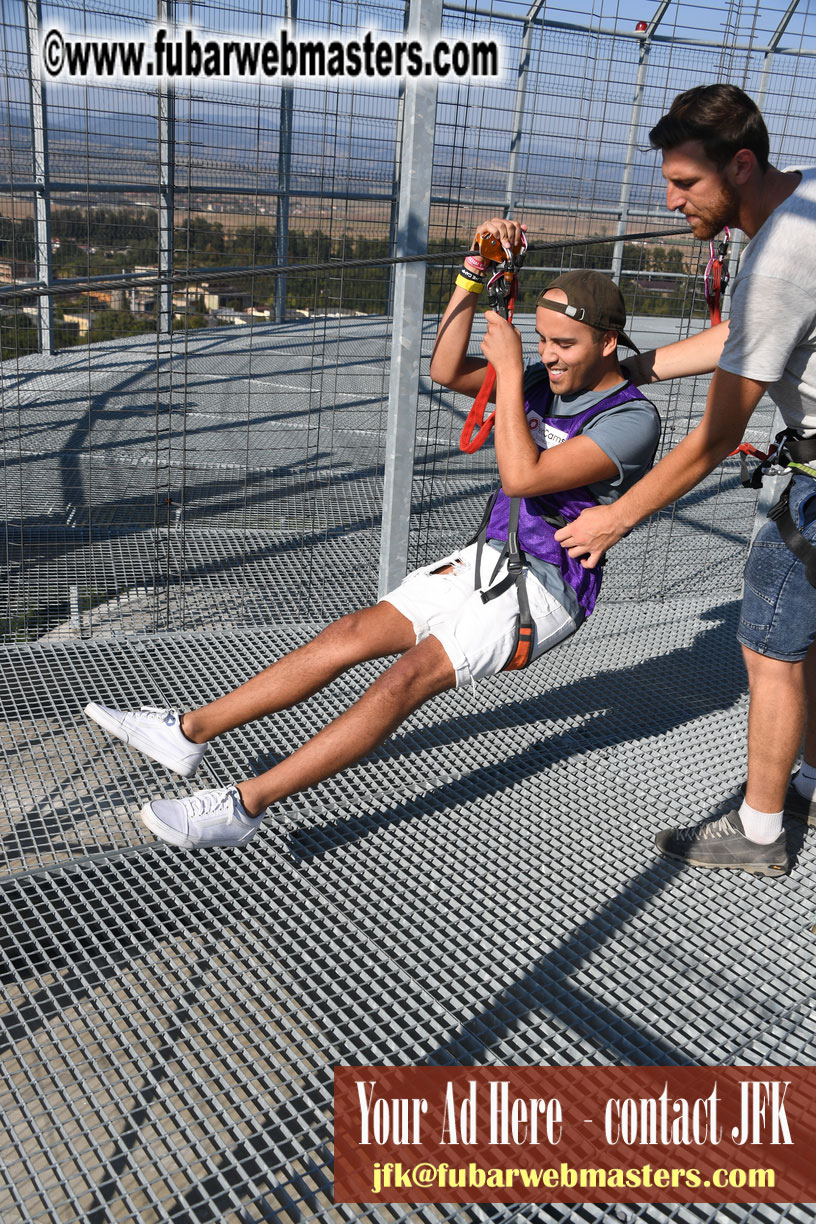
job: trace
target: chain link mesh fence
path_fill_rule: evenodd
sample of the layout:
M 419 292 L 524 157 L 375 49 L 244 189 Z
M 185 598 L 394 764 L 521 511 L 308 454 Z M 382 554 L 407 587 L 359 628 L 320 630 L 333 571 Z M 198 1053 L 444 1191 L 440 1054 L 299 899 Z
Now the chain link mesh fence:
M 137 37 L 159 16 L 221 36 L 258 34 L 286 18 L 316 38 L 405 29 L 403 4 L 43 3 L 2 0 L 0 157 L 0 303 L 3 531 L 0 535 L 4 945 L 0 1005 L 4 1024 L 0 1214 L 19 1221 L 396 1221 L 636 1221 L 805 1223 L 813 1212 L 803 1205 L 615 1205 L 356 1206 L 332 1203 L 330 1076 L 336 1062 L 764 1063 L 781 1066 L 813 1061 L 811 897 L 800 879 L 761 886 L 730 878 L 711 896 L 652 857 L 651 838 L 670 801 L 682 822 L 725 807 L 741 778 L 745 683 L 733 650 L 734 602 L 754 508 L 732 461 L 617 547 L 605 580 L 606 602 L 568 653 L 555 652 L 544 675 L 501 677 L 466 710 L 447 696 L 356 769 L 293 800 L 244 855 L 187 855 L 144 843 L 133 814 L 146 795 L 186 786 L 102 736 L 78 714 L 85 701 L 201 703 L 306 639 L 315 626 L 376 597 L 391 363 L 403 322 L 393 313 L 394 268 L 375 261 L 396 248 L 405 107 L 398 90 L 364 82 L 327 85 L 105 83 L 33 86 L 32 25 Z M 445 4 L 442 34 L 501 38 L 508 70 L 498 83 L 441 82 L 428 163 L 432 176 L 408 559 L 418 565 L 464 539 L 496 477 L 490 446 L 466 459 L 456 444 L 468 405 L 429 382 L 432 339 L 455 273 L 441 253 L 466 246 L 477 221 L 510 209 L 542 246 L 524 269 L 518 326 L 533 354 L 532 301 L 547 276 L 587 263 L 619 277 L 641 347 L 676 339 L 705 324 L 701 275 L 708 253 L 685 235 L 627 243 L 625 233 L 667 228 L 662 185 L 646 132 L 682 87 L 729 78 L 763 99 L 777 164 L 813 163 L 814 25 L 810 3 L 785 6 L 589 3 L 531 6 Z M 269 765 L 356 697 L 360 673 L 283 716 L 222 738 L 208 767 L 216 784 Z M 655 390 L 667 450 L 700 418 L 705 379 Z M 767 443 L 773 415 L 764 403 L 750 425 L 749 441 Z M 306 262 L 322 269 L 274 276 L 263 268 Z
M 389 368 L 394 338 L 392 267 L 343 265 L 392 252 L 399 199 L 402 106 L 398 89 L 364 83 L 297 85 L 180 82 L 46 83 L 39 105 L 29 86 L 30 5 L 8 2 L 4 10 L 5 121 L 0 145 L 4 291 L 48 276 L 49 292 L 39 299 L 4 293 L 1 318 L 6 591 L 2 630 L 7 640 L 320 619 L 375 593 Z M 676 338 L 704 324 L 701 272 L 707 253 L 683 233 L 653 243 L 613 243 L 616 233 L 667 225 L 660 176 L 645 134 L 679 87 L 727 73 L 765 96 L 775 158 L 783 162 L 813 159 L 813 137 L 805 118 L 813 71 L 809 11 L 797 8 L 773 57 L 763 49 L 785 14 L 767 9 L 752 19 L 732 5 L 722 43 L 691 35 L 702 9 L 672 5 L 644 36 L 613 12 L 568 13 L 511 5 L 444 8 L 442 35 L 499 39 L 506 71 L 497 83 L 440 81 L 433 143 L 429 249 L 441 252 L 466 246 L 479 219 L 508 210 L 525 220 L 533 240 L 563 244 L 531 258 L 522 278 L 518 321 L 533 357 L 531 304 L 546 278 L 569 266 L 594 265 L 619 277 L 641 347 Z M 753 506 L 731 463 L 623 546 L 607 581 L 607 598 L 648 598 L 739 583 L 739 547 L 749 537 Z M 409 564 L 421 564 L 464 538 L 496 476 L 491 447 L 468 459 L 456 447 L 466 404 L 429 383 L 427 364 L 434 328 L 452 286 L 454 264 L 428 262 Z M 255 35 L 293 15 L 282 5 L 167 6 L 159 12 L 212 35 Z M 371 25 L 395 38 L 406 22 L 402 7 L 342 4 L 327 17 L 321 6 L 299 5 L 295 16 L 299 36 L 349 36 Z M 136 4 L 91 11 L 83 6 L 39 5 L 41 22 L 110 38 L 142 35 L 152 7 Z M 673 445 L 703 411 L 705 379 L 654 391 L 664 422 L 663 447 Z M 275 277 L 257 270 L 279 263 L 325 263 L 321 271 Z M 343 542 L 367 559 L 350 591 Z M 772 414 L 764 408 L 751 426 L 756 441 L 767 440 Z M 53 354 L 43 350 L 43 303 L 49 306 Z

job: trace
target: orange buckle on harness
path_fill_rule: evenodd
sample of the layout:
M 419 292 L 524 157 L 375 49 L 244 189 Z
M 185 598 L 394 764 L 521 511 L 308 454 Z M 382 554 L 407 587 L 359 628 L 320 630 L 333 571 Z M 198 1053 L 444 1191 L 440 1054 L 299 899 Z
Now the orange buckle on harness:
M 514 651 L 508 663 L 504 665 L 503 671 L 518 670 L 525 668 L 530 661 L 534 643 L 534 630 L 532 624 L 524 624 L 519 626 Z

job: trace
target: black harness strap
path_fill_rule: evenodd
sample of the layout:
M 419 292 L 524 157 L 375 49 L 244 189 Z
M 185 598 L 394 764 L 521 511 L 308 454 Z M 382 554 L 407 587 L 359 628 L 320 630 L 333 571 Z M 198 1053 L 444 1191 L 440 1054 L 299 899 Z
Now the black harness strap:
M 790 511 L 789 501 L 795 478 L 792 478 L 777 501 L 768 512 L 767 518 L 775 522 L 784 543 L 804 565 L 807 581 L 816 589 L 816 548 L 802 533 L 794 521 Z M 774 461 L 783 467 L 790 463 L 810 465 L 816 461 L 816 437 L 798 438 L 793 431 L 786 430 L 777 435 L 778 450 L 773 456 Z M 741 480 L 744 485 L 755 488 L 761 486 L 764 463 L 760 463 L 748 479 Z
M 518 534 L 521 498 L 511 498 L 510 503 L 507 540 L 500 553 L 487 589 L 481 592 L 481 599 L 485 603 L 497 598 L 512 586 L 516 587 L 519 610 L 517 615 L 514 641 L 508 661 L 501 670 L 521 670 L 531 662 L 534 643 L 534 626 L 528 598 L 524 568 L 525 554 L 520 550 Z M 486 538 L 487 527 L 498 493 L 498 488 L 492 496 L 475 537 L 470 543 L 478 542 L 475 568 L 477 587 L 479 583 L 482 553 Z M 542 515 L 548 523 L 557 528 L 564 526 L 568 520 L 560 513 L 553 512 Z M 501 564 L 507 558 L 507 573 L 501 581 L 492 585 Z
M 480 579 L 482 555 L 486 539 L 486 532 L 489 521 L 501 487 L 497 486 L 489 498 L 482 519 L 473 536 L 467 543 L 466 547 L 477 544 L 475 563 L 476 589 L 478 589 Z M 499 559 L 499 563 L 503 559 L 504 550 Z
M 789 460 L 804 464 L 812 464 L 816 459 L 816 437 L 799 438 L 789 431 L 785 431 L 777 437 L 783 439 L 782 444 Z
M 524 558 L 519 548 L 518 533 L 521 498 L 511 498 L 510 505 L 507 540 L 497 563 L 494 576 L 506 555 L 508 572 L 501 582 L 480 593 L 483 604 L 493 600 L 515 585 L 517 594 L 519 611 L 515 619 L 515 635 L 509 658 L 502 670 L 506 671 L 523 669 L 530 663 L 534 642 L 534 627 L 527 594 L 524 570 Z M 480 547 L 486 536 L 487 523 L 480 534 Z M 479 572 L 478 563 L 480 551 L 477 555 L 477 582 Z
M 507 539 L 500 552 L 486 590 L 481 591 L 481 599 L 485 603 L 497 598 L 515 584 L 517 592 L 519 611 L 516 617 L 516 627 L 513 645 L 508 661 L 501 670 L 521 670 L 531 663 L 534 643 L 534 626 L 528 598 L 524 568 L 526 557 L 520 548 L 518 536 L 521 498 L 511 498 L 510 503 Z M 498 487 L 491 496 L 476 532 L 468 544 L 478 544 L 475 563 L 476 589 L 480 586 L 481 565 L 488 524 L 499 492 Z M 547 523 L 556 528 L 564 527 L 570 520 L 555 510 L 544 512 L 541 516 Z M 493 584 L 502 562 L 507 558 L 507 573 L 500 582 Z
M 804 565 L 807 581 L 816 589 L 816 549 L 797 527 L 790 512 L 789 501 L 794 481 L 792 478 L 778 500 L 768 512 L 768 518 L 775 522 L 785 544 Z

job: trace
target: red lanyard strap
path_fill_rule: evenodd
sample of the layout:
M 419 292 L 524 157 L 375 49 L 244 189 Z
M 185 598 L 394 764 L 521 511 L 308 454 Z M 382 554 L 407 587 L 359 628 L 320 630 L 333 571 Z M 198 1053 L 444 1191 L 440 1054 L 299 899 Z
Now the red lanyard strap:
M 527 250 L 527 239 L 523 235 L 521 250 L 500 261 L 495 271 L 487 282 L 489 306 L 511 323 L 518 290 L 518 272 Z M 485 418 L 485 411 L 496 380 L 496 371 L 488 362 L 484 380 L 469 412 L 460 435 L 460 450 L 469 454 L 475 453 L 483 445 L 493 428 L 495 411 Z
M 714 242 L 710 241 L 710 257 L 704 275 L 704 287 L 706 300 L 709 307 L 711 325 L 715 326 L 721 322 L 721 302 L 729 281 L 729 273 L 725 260 L 730 242 L 730 231 L 728 227 L 724 227 L 724 237 L 720 243 L 716 252 Z
M 485 419 L 484 413 L 496 380 L 496 373 L 492 365 L 488 364 L 484 380 L 477 396 L 473 402 L 461 432 L 459 444 L 461 452 L 472 454 L 479 450 L 491 432 L 494 423 L 495 411 Z

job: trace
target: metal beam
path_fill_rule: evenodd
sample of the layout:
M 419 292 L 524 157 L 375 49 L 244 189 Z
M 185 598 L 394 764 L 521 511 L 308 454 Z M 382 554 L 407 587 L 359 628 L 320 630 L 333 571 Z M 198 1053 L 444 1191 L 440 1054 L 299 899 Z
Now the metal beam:
M 388 250 L 390 255 L 396 256 L 397 252 L 399 225 L 399 210 L 400 198 L 399 191 L 404 129 L 405 81 L 401 81 L 399 88 L 395 121 L 395 132 L 391 197 L 388 232 Z M 394 299 L 395 285 L 393 272 L 388 277 L 388 287 L 386 312 L 391 318 L 394 314 Z M 410 0 L 403 0 L 404 7 L 403 16 L 403 33 L 407 39 L 410 17 Z
M 617 218 L 620 214 L 618 207 L 576 202 L 569 200 L 553 203 L 543 201 L 513 200 L 513 204 L 522 203 L 532 212 L 562 214 L 567 210 L 599 217 Z M 384 203 L 399 202 L 398 190 L 396 196 L 355 191 L 311 190 L 296 189 L 290 193 L 293 199 L 308 199 L 354 201 L 379 201 Z M 73 191 L 82 193 L 85 202 L 88 196 L 97 193 L 121 194 L 144 193 L 146 187 L 123 184 L 82 184 L 50 181 L 50 192 L 52 199 L 61 192 Z M 277 188 L 268 190 L 229 186 L 207 187 L 183 185 L 177 182 L 174 186 L 174 195 L 198 192 L 216 195 L 236 196 L 267 195 L 272 198 L 278 195 Z M 12 183 L 0 183 L 0 196 L 30 193 L 40 190 L 35 182 L 16 181 Z M 470 198 L 469 203 L 491 209 L 496 207 L 495 196 L 476 196 Z M 644 206 L 629 206 L 629 217 L 648 217 L 653 215 L 655 210 Z M 450 195 L 432 195 L 430 204 L 451 205 Z M 157 208 L 156 203 L 134 202 L 131 207 Z M 394 225 L 396 234 L 397 219 L 395 215 Z M 215 218 L 221 214 L 207 214 Z
M 276 210 L 276 248 L 277 262 L 285 265 L 288 261 L 288 250 L 291 174 L 294 86 L 281 88 L 279 130 L 278 177 L 279 183 Z M 279 276 L 275 285 L 275 318 L 278 323 L 286 320 L 286 276 Z M 294 35 L 297 19 L 297 0 L 285 0 L 284 21 L 290 33 Z
M 629 27 L 562 21 L 538 17 L 534 23 L 565 32 L 642 42 L 645 32 L 634 31 Z M 772 47 L 768 45 L 756 45 L 750 42 L 736 42 L 730 45 L 730 50 L 756 53 L 765 53 L 770 49 L 781 55 L 800 57 L 816 57 L 816 50 L 798 46 L 788 47 Z M 725 43 L 721 40 L 691 38 L 676 32 L 666 35 L 654 34 L 653 41 L 673 45 L 721 50 Z M 445 2 L 445 12 L 466 14 L 468 18 L 481 17 L 496 20 L 496 9 Z M 523 22 L 529 20 L 528 16 L 522 17 L 508 12 L 500 14 L 503 22 Z
M 781 39 L 791 19 L 799 5 L 800 0 L 792 0 L 770 40 L 765 52 L 763 70 L 758 97 L 763 100 L 767 91 L 767 75 L 773 55 L 777 52 Z
M 379 590 L 381 595 L 398 585 L 407 569 L 425 287 L 425 263 L 399 264 L 394 276 L 394 302 L 379 573 Z M 430 211 L 432 154 L 436 116 L 437 85 L 433 77 L 420 83 L 409 81 L 405 89 L 397 246 L 397 256 L 419 254 L 427 251 Z M 438 38 L 441 27 L 442 0 L 410 0 L 409 37 Z
M 617 233 L 622 236 L 628 227 L 629 206 L 637 147 L 637 136 L 642 109 L 648 61 L 653 35 L 672 0 L 662 0 L 661 4 L 642 36 L 636 82 L 630 117 L 630 122 L 619 201 L 619 217 Z M 612 261 L 612 279 L 619 283 L 621 274 L 624 249 L 624 243 L 622 239 L 614 247 Z
M 35 189 L 34 204 L 35 262 L 38 282 L 49 288 L 53 281 L 50 229 L 50 195 L 48 173 L 48 134 L 39 42 L 41 16 L 39 0 L 25 0 L 30 111 L 31 115 L 33 167 Z M 53 351 L 53 303 L 50 294 L 43 294 L 38 299 L 38 333 L 41 352 L 50 355 Z
M 507 185 L 503 215 L 508 218 L 512 216 L 514 205 L 515 185 L 521 142 L 522 128 L 526 98 L 528 76 L 533 36 L 538 17 L 545 5 L 545 0 L 536 0 L 525 17 L 520 54 L 514 105 L 514 111 L 511 129 L 512 133 Z
M 174 266 L 174 231 L 175 135 L 175 99 L 174 88 L 171 83 L 160 80 L 157 87 L 158 101 L 158 145 L 159 167 L 158 218 L 158 274 L 163 277 L 172 277 Z M 168 282 L 160 287 L 158 297 L 157 324 L 159 334 L 171 334 L 173 325 L 172 284 Z M 157 0 L 157 24 L 168 28 L 174 21 L 174 0 Z
M 286 266 L 258 264 L 224 267 L 220 265 L 191 268 L 175 273 L 171 279 L 174 285 L 190 285 L 199 282 L 223 281 L 243 276 L 265 276 L 276 277 L 289 274 L 299 275 L 352 268 L 387 267 L 402 263 L 442 266 L 463 258 L 469 252 L 463 247 L 446 253 L 430 253 L 426 251 L 411 255 L 323 261 L 319 263 L 300 263 Z M 50 290 L 51 295 L 75 293 L 79 289 L 90 291 L 112 288 L 155 286 L 166 281 L 156 273 L 124 273 L 111 275 L 103 274 L 88 277 L 60 278 L 53 281 Z M 21 284 L 0 287 L 0 300 L 37 296 L 46 290 L 38 281 Z M 564 246 L 582 248 L 613 240 L 593 236 L 581 239 L 573 238 L 531 246 L 531 251 L 558 250 Z M 673 226 L 670 230 L 652 230 L 627 234 L 629 241 L 644 241 L 676 236 L 679 231 Z M 538 269 L 529 266 L 522 272 L 534 274 Z
M 155 192 L 155 185 L 102 182 L 97 183 L 57 180 L 50 180 L 51 195 L 71 192 L 82 193 L 83 197 L 96 193 L 146 194 Z M 198 192 L 202 194 L 244 196 L 250 197 L 261 196 L 277 197 L 280 193 L 279 187 L 265 188 L 253 185 L 239 186 L 224 184 L 186 184 L 174 182 L 174 195 Z M 376 192 L 297 188 L 289 194 L 294 198 L 332 199 L 391 202 L 392 198 L 391 192 Z M 15 180 L 0 183 L 0 195 L 37 191 L 41 189 L 35 181 Z M 142 206 L 153 208 L 156 204 L 142 202 Z
M 763 109 L 768 90 L 772 60 L 782 36 L 799 4 L 799 0 L 791 0 L 789 6 L 772 36 L 764 57 L 762 73 L 756 101 L 759 109 Z M 768 512 L 778 499 L 782 491 L 782 484 L 777 478 L 765 477 L 757 502 L 752 533 L 752 541 L 767 520 Z M 729 265 L 729 274 L 736 276 L 743 237 L 740 233 L 733 244 Z M 786 428 L 779 407 L 775 408 L 771 429 L 771 438 Z
M 799 4 L 800 0 L 792 0 L 767 45 L 764 51 L 763 65 L 758 92 L 755 101 L 761 112 L 763 109 L 768 90 L 771 66 L 774 55 L 778 53 L 779 44 L 786 29 Z M 738 232 L 732 240 L 728 266 L 730 279 L 736 276 L 744 237 Z M 779 424 L 776 431 L 783 426 Z

